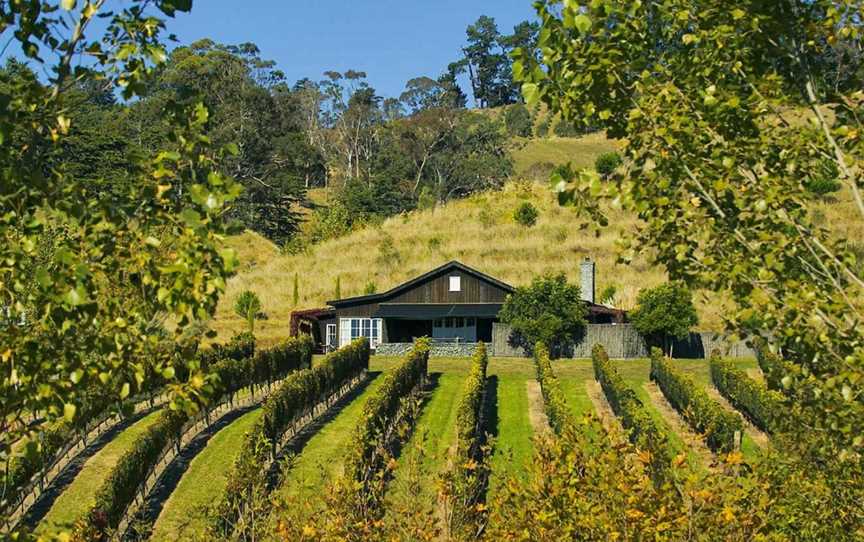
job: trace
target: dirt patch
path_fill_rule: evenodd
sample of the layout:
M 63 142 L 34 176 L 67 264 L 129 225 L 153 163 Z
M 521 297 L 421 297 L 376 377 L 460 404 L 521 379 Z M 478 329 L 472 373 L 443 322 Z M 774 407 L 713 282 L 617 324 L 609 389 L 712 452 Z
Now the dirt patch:
M 623 434 L 623 429 L 617 417 L 609 404 L 599 383 L 593 379 L 585 381 L 585 385 L 587 394 L 593 405 L 594 409 L 602 424 L 608 433 L 618 433 Z
M 529 421 L 536 436 L 550 431 L 548 419 L 545 412 L 544 401 L 541 388 L 539 384 L 536 380 L 528 380 L 526 383 L 526 388 L 528 400 L 528 407 Z
M 692 431 L 687 423 L 667 400 L 658 386 L 652 382 L 646 382 L 643 386 L 650 398 L 652 405 L 661 415 L 667 424 L 681 439 L 688 448 L 698 455 L 703 464 L 708 468 L 716 464 L 716 458 L 700 436 Z
M 766 449 L 770 444 L 770 437 L 765 433 L 753 425 L 724 397 L 713 386 L 707 386 L 706 390 L 710 397 L 716 401 L 727 410 L 738 414 L 742 419 L 744 427 L 744 432 L 761 448 Z

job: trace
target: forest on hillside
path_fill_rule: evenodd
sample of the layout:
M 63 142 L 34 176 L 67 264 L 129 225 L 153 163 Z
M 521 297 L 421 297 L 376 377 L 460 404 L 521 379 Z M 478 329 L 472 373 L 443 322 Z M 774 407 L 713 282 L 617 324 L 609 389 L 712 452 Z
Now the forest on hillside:
M 207 136 L 215 146 L 233 149 L 219 167 L 244 187 L 229 214 L 243 228 L 254 230 L 280 245 L 288 245 L 311 208 L 315 213 L 312 241 L 345 233 L 356 223 L 501 187 L 513 170 L 508 145 L 510 135 L 532 135 L 534 115 L 523 106 L 518 83 L 513 81 L 511 52 L 518 48 L 534 48 L 539 25 L 526 21 L 515 26 L 512 34 L 500 32 L 493 17 L 483 16 L 467 28 L 463 54 L 437 75 L 412 77 L 399 97 L 381 97 L 367 81 L 367 74 L 357 70 L 333 71 L 291 82 L 273 61 L 263 58 L 255 43 L 221 44 L 208 39 L 175 47 L 141 87 L 135 100 L 121 100 L 109 82 L 97 73 L 77 79 L 62 93 L 67 114 L 76 119 L 62 145 L 38 150 L 47 168 L 57 168 L 86 182 L 88 193 L 101 198 L 128 192 L 130 174 L 140 159 L 169 143 L 170 134 L 162 114 L 167 104 L 201 103 L 209 109 Z M 28 64 L 11 56 L 0 72 L 0 85 L 11 90 L 23 80 L 39 80 Z M 307 199 L 307 189 L 327 186 L 333 196 L 333 204 L 318 209 Z M 508 107 L 506 116 L 482 114 L 482 109 Z M 471 101 L 457 81 L 462 77 L 470 83 Z

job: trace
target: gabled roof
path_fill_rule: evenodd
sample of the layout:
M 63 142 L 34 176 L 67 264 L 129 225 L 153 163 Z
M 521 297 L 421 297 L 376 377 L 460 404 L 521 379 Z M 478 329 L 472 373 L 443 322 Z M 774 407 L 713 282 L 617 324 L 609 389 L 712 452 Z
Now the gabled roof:
M 327 301 L 328 305 L 333 306 L 362 303 L 360 304 L 379 302 L 396 296 L 405 291 L 409 290 L 423 282 L 438 275 L 457 270 L 493 285 L 509 293 L 513 293 L 515 290 L 512 286 L 496 279 L 477 270 L 467 266 L 457 261 L 452 261 L 443 265 L 393 288 L 386 292 L 337 300 Z

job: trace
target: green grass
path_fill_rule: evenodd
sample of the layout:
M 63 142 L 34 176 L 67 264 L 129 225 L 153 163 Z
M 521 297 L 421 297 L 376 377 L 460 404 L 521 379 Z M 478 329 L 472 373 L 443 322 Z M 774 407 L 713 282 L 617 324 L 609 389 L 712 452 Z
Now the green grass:
M 451 449 L 456 443 L 456 417 L 465 379 L 464 375 L 456 373 L 441 374 L 431 396 L 424 406 L 411 437 L 403 448 L 387 494 L 387 501 L 401 505 L 411 498 L 423 500 L 416 505 L 428 507 L 434 506 L 437 494 L 436 482 L 443 469 L 447 467 Z
M 122 432 L 89 459 L 73 481 L 57 499 L 37 529 L 37 534 L 46 534 L 70 529 L 78 519 L 82 518 L 95 503 L 96 492 L 124 453 L 130 449 L 137 438 L 157 421 L 160 411 L 155 411 L 138 421 Z
M 322 493 L 328 481 L 334 479 L 341 469 L 344 452 L 366 401 L 383 382 L 378 373 L 373 373 L 374 378 L 359 396 L 355 398 L 307 442 L 302 451 L 295 459 L 291 468 L 282 484 L 273 495 L 278 499 L 283 499 L 289 502 L 296 500 L 302 501 Z
M 227 482 L 227 474 L 243 442 L 244 437 L 261 416 L 263 410 L 257 409 L 245 414 L 212 436 L 207 445 L 192 461 L 172 494 L 166 503 L 154 526 L 152 541 L 170 541 L 187 539 L 196 539 L 203 536 L 206 523 L 206 508 L 220 499 Z

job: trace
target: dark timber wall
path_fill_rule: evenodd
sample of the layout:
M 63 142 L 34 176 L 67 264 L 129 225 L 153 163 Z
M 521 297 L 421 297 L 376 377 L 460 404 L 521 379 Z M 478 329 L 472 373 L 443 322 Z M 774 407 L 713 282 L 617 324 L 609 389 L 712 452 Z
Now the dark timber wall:
M 460 271 L 454 270 L 429 279 L 407 291 L 401 293 L 385 302 L 389 303 L 503 303 L 507 295 L 505 291 L 476 277 Z M 461 276 L 461 292 L 449 292 L 449 280 L 450 276 Z

